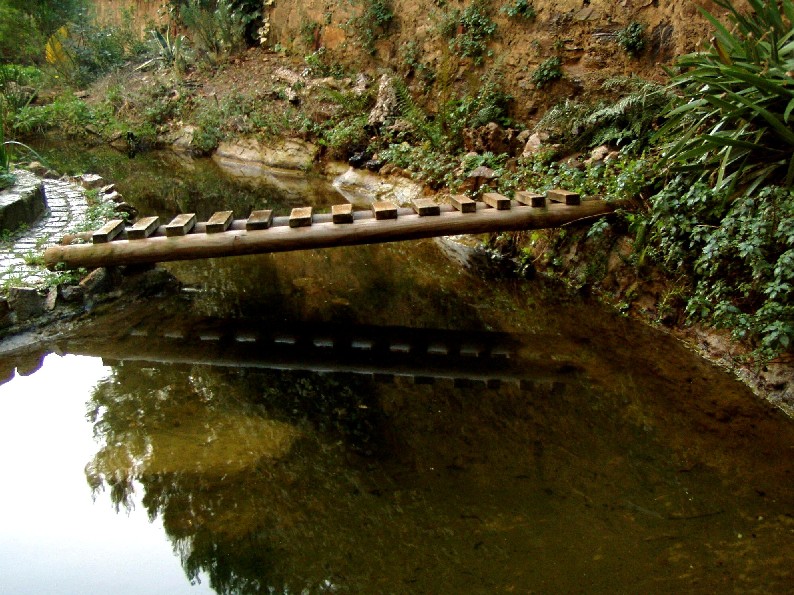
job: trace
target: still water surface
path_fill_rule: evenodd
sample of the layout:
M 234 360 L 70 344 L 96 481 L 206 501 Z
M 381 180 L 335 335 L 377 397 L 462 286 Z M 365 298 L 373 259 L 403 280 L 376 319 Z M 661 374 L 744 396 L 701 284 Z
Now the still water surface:
M 100 309 L 97 322 L 34 353 L 0 362 L 26 373 L 41 368 L 0 387 L 0 417 L 3 421 L 0 580 L 7 592 L 90 591 L 134 592 L 215 591 L 221 593 L 297 592 L 384 593 L 601 592 L 788 592 L 794 584 L 794 427 L 729 376 L 688 353 L 677 342 L 538 281 L 488 279 L 462 272 L 445 254 L 443 243 L 428 241 L 167 265 L 186 290 L 155 295 L 120 312 Z M 290 204 L 271 189 L 234 186 L 236 192 L 257 207 Z M 167 177 L 156 165 L 144 175 Z

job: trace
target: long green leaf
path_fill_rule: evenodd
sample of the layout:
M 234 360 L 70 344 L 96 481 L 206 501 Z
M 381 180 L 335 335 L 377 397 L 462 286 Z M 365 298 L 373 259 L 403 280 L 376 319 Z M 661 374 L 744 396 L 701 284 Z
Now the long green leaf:
M 773 127 L 778 134 L 791 145 L 794 145 L 794 132 L 769 111 L 757 105 L 753 104 L 740 95 L 734 94 L 737 100 L 741 101 L 750 107 L 765 119 L 769 125 Z
M 776 84 L 767 78 L 755 75 L 745 72 L 741 72 L 737 70 L 737 71 L 731 73 L 732 76 L 742 81 L 753 85 L 759 88 L 780 96 L 794 97 L 794 90 L 790 90 L 779 84 Z
M 709 144 L 713 146 L 726 146 L 750 149 L 751 150 L 767 150 L 767 148 L 762 145 L 727 136 L 719 135 L 704 134 L 700 137 Z
M 788 104 L 784 113 L 784 117 L 783 118 L 785 123 L 788 123 L 791 114 L 794 109 L 794 99 L 792 99 Z

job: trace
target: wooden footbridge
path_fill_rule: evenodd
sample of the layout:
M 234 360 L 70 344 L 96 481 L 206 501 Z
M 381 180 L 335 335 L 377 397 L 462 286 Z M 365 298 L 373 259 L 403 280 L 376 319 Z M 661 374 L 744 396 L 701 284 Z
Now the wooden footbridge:
M 158 217 L 143 217 L 129 227 L 121 220 L 112 221 L 83 239 L 84 243 L 74 243 L 49 247 L 44 253 L 47 268 L 77 268 L 150 263 L 389 242 L 444 236 L 558 227 L 580 220 L 613 213 L 616 205 L 599 200 L 581 201 L 577 193 L 561 190 L 551 190 L 545 195 L 517 191 L 513 199 L 494 193 L 484 193 L 482 202 L 460 195 L 452 195 L 448 204 L 440 205 L 429 199 L 416 199 L 412 208 L 400 208 L 389 202 L 375 202 L 370 211 L 354 211 L 351 204 L 334 205 L 330 213 L 314 214 L 312 207 L 294 208 L 289 217 L 274 217 L 272 210 L 256 210 L 246 219 L 234 219 L 232 211 L 216 212 L 207 222 L 197 222 L 195 214 L 181 214 L 163 225 Z

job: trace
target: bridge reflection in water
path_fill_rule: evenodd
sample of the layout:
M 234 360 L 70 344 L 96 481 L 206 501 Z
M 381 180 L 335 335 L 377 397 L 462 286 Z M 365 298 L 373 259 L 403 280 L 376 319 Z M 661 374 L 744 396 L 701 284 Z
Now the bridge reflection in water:
M 320 373 L 350 373 L 364 375 L 380 382 L 391 382 L 398 378 L 418 384 L 448 381 L 461 388 L 483 383 L 487 388 L 498 388 L 504 383 L 513 383 L 522 389 L 555 393 L 580 375 L 581 370 L 572 363 L 524 353 L 525 336 L 513 333 L 417 328 L 322 324 L 293 324 L 281 327 L 249 321 L 205 319 L 198 323 L 164 326 L 139 324 L 115 341 L 95 341 L 89 338 L 73 338 L 64 347 L 69 353 L 98 356 L 111 361 L 147 361 L 155 363 L 203 364 L 212 366 L 308 371 Z

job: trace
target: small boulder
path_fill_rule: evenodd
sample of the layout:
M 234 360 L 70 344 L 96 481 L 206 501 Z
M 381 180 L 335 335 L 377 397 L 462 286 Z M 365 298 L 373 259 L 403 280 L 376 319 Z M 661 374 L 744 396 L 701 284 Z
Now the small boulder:
M 41 315 L 44 311 L 45 305 L 45 296 L 42 296 L 36 289 L 24 287 L 11 287 L 8 292 L 8 304 L 11 309 L 15 313 L 17 321 L 26 321 Z
M 588 158 L 583 162 L 587 166 L 603 163 L 609 154 L 611 150 L 606 145 L 602 145 L 592 150 Z
M 110 289 L 111 285 L 111 276 L 106 268 L 97 268 L 91 272 L 81 280 L 79 286 L 83 291 L 85 295 L 95 294 L 104 292 Z
M 32 161 L 27 165 L 26 169 L 31 172 L 38 176 L 43 177 L 49 170 L 48 168 L 38 161 Z
M 85 292 L 84 288 L 78 285 L 64 285 L 59 287 L 60 295 L 64 302 L 73 303 L 83 302 Z
M 533 156 L 546 148 L 544 143 L 548 140 L 549 136 L 546 132 L 537 132 L 530 135 L 530 136 L 527 140 L 521 155 L 524 159 Z
M 394 120 L 399 111 L 399 103 L 396 88 L 392 79 L 388 74 L 384 74 L 380 80 L 378 94 L 375 106 L 370 113 L 368 119 L 368 125 L 374 127 L 379 127 L 388 122 Z
M 471 171 L 461 186 L 461 191 L 466 192 L 476 192 L 484 185 L 494 180 L 497 176 L 495 171 L 485 166 L 480 166 Z
M 104 184 L 104 179 L 100 176 L 96 174 L 83 174 L 77 181 L 83 188 L 88 189 L 96 189 L 101 188 Z

